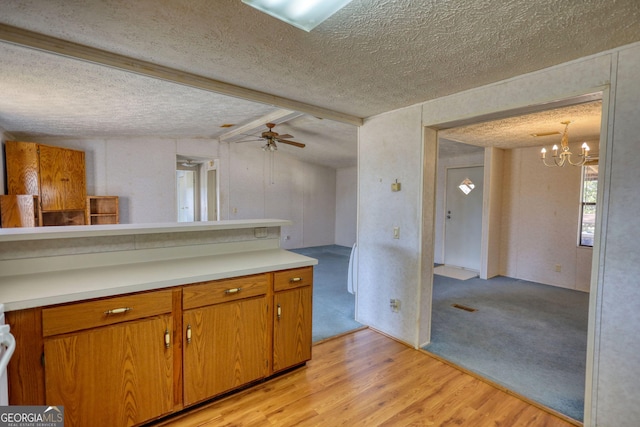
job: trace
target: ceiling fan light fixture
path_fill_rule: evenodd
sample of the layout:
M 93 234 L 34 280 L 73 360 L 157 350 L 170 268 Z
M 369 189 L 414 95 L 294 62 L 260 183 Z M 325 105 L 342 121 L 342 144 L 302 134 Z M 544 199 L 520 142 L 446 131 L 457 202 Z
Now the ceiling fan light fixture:
M 277 147 L 275 143 L 271 141 L 270 141 L 267 143 L 262 147 L 263 151 L 268 151 L 272 152 L 277 151 Z
M 309 32 L 314 28 L 339 10 L 346 6 L 352 0 L 242 0 L 242 2 L 263 12 L 305 31 Z

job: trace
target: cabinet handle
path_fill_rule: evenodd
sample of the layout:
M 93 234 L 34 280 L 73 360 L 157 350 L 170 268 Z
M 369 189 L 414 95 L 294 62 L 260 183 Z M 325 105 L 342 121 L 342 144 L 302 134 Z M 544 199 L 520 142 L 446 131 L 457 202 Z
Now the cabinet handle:
M 121 314 L 132 310 L 132 308 L 130 307 L 120 307 L 122 308 L 117 308 L 108 310 L 103 313 L 106 315 Z
M 298 282 L 302 281 L 302 278 L 300 277 L 293 277 L 295 278 L 290 278 L 289 282 Z
M 170 334 L 168 329 L 166 329 L 164 334 L 164 338 L 165 346 L 167 349 L 170 347 L 170 343 L 171 339 L 170 338 Z
M 233 294 L 237 293 L 241 291 L 241 288 L 231 288 L 233 289 L 228 289 L 224 291 L 226 295 L 227 294 Z
M 192 333 L 191 327 L 189 323 L 186 331 L 187 343 L 191 343 Z
M 281 307 L 279 303 L 277 306 L 277 319 L 280 320 L 281 316 Z

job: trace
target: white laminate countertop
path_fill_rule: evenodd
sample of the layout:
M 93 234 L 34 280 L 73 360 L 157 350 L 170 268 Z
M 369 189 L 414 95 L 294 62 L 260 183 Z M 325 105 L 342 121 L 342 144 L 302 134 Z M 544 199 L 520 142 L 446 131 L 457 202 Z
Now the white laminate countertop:
M 187 223 L 159 223 L 135 224 L 92 225 L 20 228 L 0 228 L 0 242 L 24 241 L 53 239 L 76 238 L 106 236 L 131 235 L 162 233 L 177 233 L 219 230 L 224 230 L 269 227 L 279 227 L 291 224 L 292 221 L 276 219 L 236 220 L 210 221 Z
M 118 265 L 100 266 L 49 272 L 6 276 L 0 278 L 0 302 L 5 303 L 5 311 L 10 311 L 141 291 L 157 289 L 186 284 L 286 269 L 316 265 L 318 260 L 278 248 L 226 254 L 222 254 L 166 260 L 156 260 Z M 252 228 L 257 223 L 252 222 Z

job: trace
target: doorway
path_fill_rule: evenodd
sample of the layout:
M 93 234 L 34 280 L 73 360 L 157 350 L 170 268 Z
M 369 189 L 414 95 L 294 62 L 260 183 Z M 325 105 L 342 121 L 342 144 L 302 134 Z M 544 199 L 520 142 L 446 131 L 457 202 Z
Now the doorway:
M 176 166 L 176 217 L 178 222 L 211 221 L 219 220 L 218 163 L 216 159 L 207 159 L 199 157 L 178 155 Z
M 483 279 L 473 279 L 475 287 L 465 283 L 469 290 L 455 296 L 464 299 L 460 305 L 485 314 L 506 304 L 504 313 L 511 311 L 521 312 L 509 293 L 519 282 L 526 281 L 528 300 L 520 307 L 529 308 L 534 306 L 538 298 L 535 289 L 573 293 L 582 298 L 578 315 L 582 336 L 578 342 L 584 349 L 573 349 L 565 340 L 554 346 L 561 350 L 558 357 L 549 359 L 551 363 L 577 355 L 578 374 L 582 377 L 582 384 L 577 387 L 578 398 L 569 416 L 580 421 L 583 417 L 585 389 L 590 392 L 588 381 L 585 387 L 588 313 L 590 295 L 583 292 L 590 289 L 591 261 L 594 255 L 581 255 L 586 250 L 579 245 L 580 166 L 545 168 L 540 161 L 540 146 L 553 145 L 534 138 L 529 134 L 539 132 L 537 128 L 527 133 L 532 142 L 517 146 L 500 145 L 495 134 L 484 140 L 472 137 L 473 145 L 484 151 L 485 166 L 484 197 L 481 255 L 481 262 L 487 262 L 487 258 L 497 260 L 496 275 L 501 276 L 498 289 L 485 306 L 480 305 L 482 296 L 472 294 L 482 286 Z M 484 373 L 471 365 L 459 363 L 464 367 L 504 386 L 500 379 L 501 373 L 509 369 L 507 364 L 496 359 L 496 354 L 504 344 L 496 339 L 498 326 L 509 323 L 507 314 L 489 321 L 490 327 L 473 332 L 461 322 L 456 329 L 468 338 L 472 335 L 482 336 L 481 344 L 470 353 L 481 353 L 483 344 L 498 364 L 497 376 Z M 518 372 L 528 372 L 546 378 L 542 395 L 553 395 L 558 402 L 566 397 L 561 389 L 568 384 L 561 379 L 559 370 L 553 376 L 534 371 L 535 362 L 544 355 L 552 353 L 552 348 L 541 345 L 534 348 L 531 359 L 524 358 Z M 473 320 L 474 312 L 463 312 L 448 304 L 436 305 L 437 291 L 434 279 L 431 320 L 433 344 L 433 325 L 441 321 L 439 310 L 459 312 Z M 592 107 L 598 114 L 593 119 L 597 128 L 589 143 L 598 150 L 602 118 L 601 94 Z M 525 322 L 521 331 L 511 335 L 511 343 L 519 336 L 526 337 L 531 328 L 543 329 L 550 319 L 544 315 L 539 319 Z M 542 110 L 529 113 L 552 117 L 557 113 L 568 114 L 573 106 L 580 104 L 579 110 L 590 109 L 589 105 L 567 102 L 563 111 Z M 497 127 L 495 122 L 473 123 L 469 121 L 459 133 L 470 136 L 473 126 Z M 574 284 L 581 280 L 587 284 L 582 288 L 572 287 L 570 282 L 547 283 L 560 276 L 565 273 Z M 437 132 L 436 145 L 444 138 L 459 141 L 463 139 L 448 130 Z M 554 405 L 505 384 L 507 388 L 549 407 Z M 523 117 L 514 115 L 498 121 L 507 122 L 510 117 L 521 123 L 534 123 Z M 435 209 L 449 215 L 449 204 L 441 205 Z M 544 309 L 557 301 L 554 293 L 547 304 L 540 304 Z M 439 187 L 449 180 L 438 174 Z M 562 175 L 573 167 L 570 179 Z M 552 329 L 546 336 L 557 333 L 561 328 Z M 437 245 L 434 252 L 434 262 L 439 254 Z M 453 287 L 449 286 L 444 292 L 451 294 Z M 560 322 L 568 323 L 562 312 Z M 504 299 L 499 304 L 494 296 Z M 469 341 L 462 340 L 464 346 L 469 346 Z M 571 264 L 568 259 L 583 265 Z M 552 392 L 553 383 L 559 386 Z M 495 226 L 488 231 L 488 224 Z M 471 354 L 472 361 L 478 354 Z M 456 185 L 453 180 L 448 187 Z M 548 136 L 559 140 L 559 136 Z M 559 123 L 563 120 L 552 118 Z
M 199 220 L 197 201 L 199 192 L 198 167 L 194 166 L 194 169 L 184 169 L 184 166 L 177 166 L 180 167 L 176 171 L 177 202 L 178 222 L 193 222 Z

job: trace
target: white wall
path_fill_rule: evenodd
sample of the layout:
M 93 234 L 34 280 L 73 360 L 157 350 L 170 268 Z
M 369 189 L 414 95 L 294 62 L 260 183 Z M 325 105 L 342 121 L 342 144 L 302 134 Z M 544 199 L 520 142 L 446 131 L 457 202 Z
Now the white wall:
M 334 169 L 302 162 L 282 150 L 274 153 L 272 170 L 269 154 L 262 151 L 259 146 L 248 144 L 221 144 L 216 140 L 208 139 L 136 138 L 89 138 L 77 139 L 46 137 L 38 137 L 35 142 L 85 151 L 87 182 L 87 194 L 92 195 L 119 195 L 121 223 L 176 222 L 175 166 L 177 154 L 202 159 L 219 159 L 218 185 L 221 219 L 247 219 L 274 218 L 291 220 L 294 224 L 282 228 L 283 248 L 294 248 L 335 244 L 336 223 L 344 230 L 351 226 L 353 231 L 341 233 L 355 235 L 355 208 L 343 209 L 350 204 L 355 204 L 355 169 L 341 175 L 341 211 L 339 216 L 336 212 L 337 173 Z M 4 176 L 4 162 L 0 176 Z M 350 196 L 354 200 L 344 200 Z
M 228 169 L 222 168 L 221 200 L 223 219 L 278 218 L 292 221 L 293 225 L 282 227 L 282 247 L 287 249 L 334 244 L 336 213 L 336 171 L 330 168 L 303 162 L 293 157 L 284 150 L 279 150 L 272 154 L 262 151 L 258 146 L 250 144 L 221 144 L 221 163 L 228 165 Z
M 503 211 L 500 275 L 572 289 L 589 291 L 590 282 L 591 260 L 589 256 L 579 256 L 579 252 L 592 253 L 592 249 L 580 248 L 578 244 L 580 205 L 581 167 L 548 168 L 539 161 L 540 146 L 539 147 L 505 150 L 505 165 Z M 574 152 L 578 151 L 580 143 L 571 144 Z M 560 272 L 556 271 L 556 265 L 560 266 Z M 588 273 L 580 275 L 580 271 Z
M 336 172 L 334 169 L 313 165 L 305 165 L 308 170 L 305 176 L 304 202 L 303 213 L 303 247 L 327 245 L 333 244 L 335 240 L 336 196 Z
M 406 342 L 414 342 L 418 315 L 417 283 L 420 269 L 421 243 L 420 223 L 421 209 L 419 205 L 422 189 L 422 170 L 421 147 L 422 143 L 421 110 L 419 106 L 400 110 L 366 120 L 360 131 L 358 184 L 359 198 L 358 225 L 358 272 L 356 320 L 373 327 Z M 401 309 L 398 313 L 390 311 L 389 300 L 393 298 L 401 300 Z M 397 179 L 401 184 L 401 192 L 391 192 L 391 184 Z M 400 227 L 400 239 L 393 239 L 393 227 Z
M 492 229 L 485 232 L 486 246 L 487 270 L 485 278 L 499 275 L 582 291 L 589 291 L 592 249 L 577 246 L 579 227 L 581 171 L 580 167 L 547 168 L 539 160 L 540 147 L 509 150 L 491 149 L 491 163 L 485 171 L 485 192 L 489 191 L 491 195 L 485 194 L 485 226 Z M 487 156 L 483 153 L 438 158 L 434 262 L 443 264 L 443 243 L 445 208 L 444 204 L 446 175 L 446 168 L 483 165 Z M 580 142 L 571 144 L 574 152 L 579 151 Z M 598 141 L 589 141 L 591 146 L 597 147 Z M 561 272 L 556 272 L 556 265 L 560 265 Z
M 425 153 L 434 153 L 436 139 L 428 131 L 422 132 L 423 126 L 431 126 L 556 100 L 610 88 L 610 97 L 606 91 L 604 119 L 608 130 L 601 138 L 605 143 L 600 152 L 601 225 L 599 231 L 600 248 L 594 252 L 596 271 L 592 278 L 589 335 L 585 425 L 627 427 L 636 426 L 640 416 L 640 406 L 636 404 L 640 391 L 640 341 L 636 337 L 640 322 L 640 288 L 636 282 L 640 272 L 640 232 L 637 223 L 640 201 L 635 183 L 640 180 L 640 170 L 637 166 L 640 129 L 640 45 L 636 44 L 501 82 L 430 101 L 417 106 L 391 112 L 366 120 L 360 131 L 359 144 L 359 190 L 360 204 L 358 224 L 359 276 L 357 299 L 357 319 L 403 341 L 419 346 L 431 326 L 427 308 L 430 304 L 432 277 L 428 272 L 429 249 L 433 223 L 434 198 L 422 197 L 434 182 L 435 170 L 428 167 L 423 169 L 417 160 Z M 385 189 L 397 175 L 403 180 L 403 190 L 395 200 Z M 398 242 L 389 237 L 390 229 L 395 223 L 408 230 Z M 390 313 L 389 298 L 394 296 L 404 299 L 400 313 Z M 421 182 L 425 191 L 413 191 L 410 184 Z M 420 310 L 416 310 L 409 301 L 419 300 Z M 427 166 L 431 162 L 426 157 L 422 160 Z
M 78 139 L 43 137 L 38 137 L 35 142 L 85 151 L 87 183 L 87 195 L 119 195 L 120 219 L 121 223 L 142 223 L 175 222 L 177 217 L 176 209 L 175 168 L 177 154 L 197 155 L 214 159 L 217 155 L 217 141 L 201 139 L 179 139 L 144 137 L 136 138 L 88 138 Z
M 506 185 L 504 174 L 504 165 L 505 151 L 501 149 L 493 147 L 489 147 L 485 149 L 484 163 L 485 169 L 483 203 L 483 225 L 480 279 L 488 279 L 503 274 L 500 269 L 501 251 L 504 196 L 504 189 Z
M 352 247 L 356 241 L 357 221 L 357 167 L 353 167 L 338 169 L 336 176 L 336 213 L 335 236 L 335 244 L 348 247 Z

